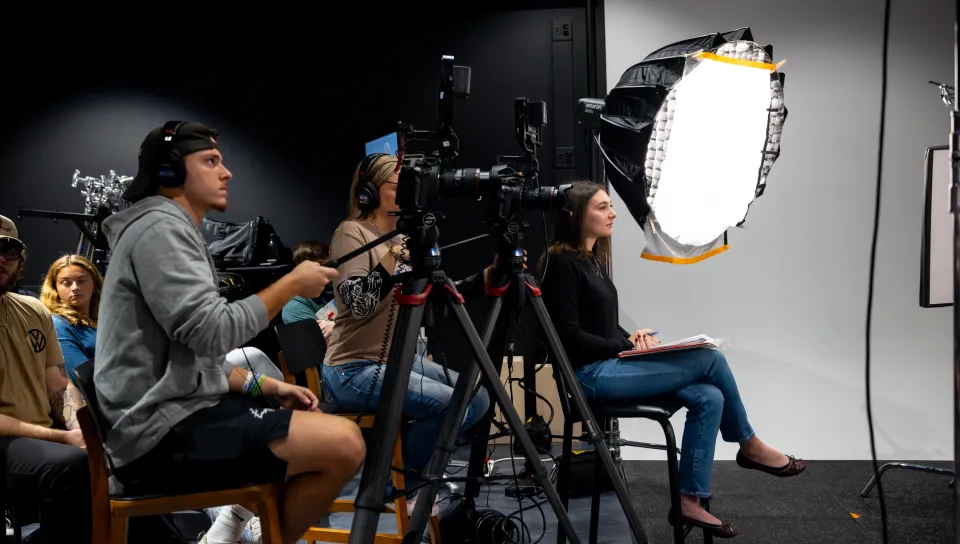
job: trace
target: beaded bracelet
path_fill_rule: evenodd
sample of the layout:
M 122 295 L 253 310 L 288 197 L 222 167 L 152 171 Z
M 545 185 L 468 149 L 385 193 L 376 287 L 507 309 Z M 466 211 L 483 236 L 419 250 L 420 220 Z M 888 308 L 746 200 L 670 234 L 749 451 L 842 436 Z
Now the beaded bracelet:
M 258 374 L 255 381 L 253 383 L 252 392 L 252 396 L 255 397 L 259 396 L 263 396 L 262 386 L 266 379 L 266 376 L 260 375 Z

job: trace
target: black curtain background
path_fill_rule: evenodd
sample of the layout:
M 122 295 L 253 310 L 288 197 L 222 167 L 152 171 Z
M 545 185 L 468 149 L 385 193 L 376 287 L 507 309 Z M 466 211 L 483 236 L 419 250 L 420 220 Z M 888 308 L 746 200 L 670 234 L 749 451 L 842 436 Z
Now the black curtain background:
M 327 241 L 345 215 L 350 176 L 364 153 L 364 143 L 390 132 L 401 119 L 422 129 L 434 127 L 440 55 L 455 55 L 456 64 L 472 66 L 472 97 L 456 102 L 454 125 L 461 140 L 461 155 L 452 166 L 490 168 L 498 154 L 521 154 L 514 133 L 513 103 L 516 96 L 548 101 L 549 122 L 539 154 L 542 184 L 570 182 L 586 169 L 582 140 L 573 120 L 576 99 L 587 95 L 586 2 L 555 2 L 466 2 L 446 5 L 442 12 L 429 3 L 415 9 L 378 3 L 312 13 L 303 8 L 258 6 L 257 11 L 240 12 L 231 7 L 198 11 L 185 2 L 155 13 L 139 14 L 118 29 L 86 18 L 71 30 L 30 34 L 50 47 L 12 63 L 6 71 L 6 119 L 0 137 L 0 213 L 16 220 L 30 255 L 24 285 L 39 285 L 48 265 L 60 255 L 76 250 L 78 231 L 71 223 L 32 218 L 17 219 L 17 207 L 83 212 L 83 195 L 69 184 L 73 172 L 98 177 L 112 169 L 123 175 L 135 175 L 137 150 L 146 132 L 170 119 L 197 120 L 219 128 L 227 166 L 234 172 L 228 212 L 212 217 L 241 223 L 260 215 L 273 224 L 286 246 L 308 239 Z M 445 200 L 440 207 L 449 219 L 442 225 L 442 245 L 485 232 L 483 208 L 471 201 Z M 455 279 L 481 269 L 492 261 L 493 241 L 483 240 L 444 252 L 444 269 Z M 448 320 L 430 332 L 431 342 L 444 337 L 443 349 L 453 368 L 461 367 L 466 347 L 455 339 Z M 544 245 L 540 213 L 532 213 L 527 240 L 530 262 L 536 264 Z M 555 168 L 555 147 L 576 147 L 575 167 Z M 553 41 L 553 23 L 562 17 L 572 21 L 572 42 Z M 529 353 L 540 345 L 520 329 L 515 337 L 518 353 Z M 481 300 L 468 306 L 479 327 L 484 306 Z M 9 36 L 3 40 L 9 50 L 30 45 Z M 572 62 L 572 72 L 557 83 L 556 70 Z M 532 311 L 524 323 L 532 331 Z

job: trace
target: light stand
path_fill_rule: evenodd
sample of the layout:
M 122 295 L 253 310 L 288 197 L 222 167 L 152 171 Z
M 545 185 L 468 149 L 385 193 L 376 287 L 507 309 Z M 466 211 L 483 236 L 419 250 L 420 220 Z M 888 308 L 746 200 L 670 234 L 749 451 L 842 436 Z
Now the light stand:
M 91 260 L 102 274 L 105 274 L 108 263 L 107 254 L 109 250 L 109 246 L 101 227 L 103 221 L 113 213 L 110 209 L 104 206 L 99 206 L 94 213 L 85 213 L 63 212 L 52 210 L 18 209 L 18 220 L 28 217 L 52 219 L 56 222 L 62 219 L 72 221 L 80 231 L 77 253 Z
M 950 207 L 954 221 L 954 301 L 953 305 L 954 321 L 954 470 L 960 460 L 960 105 L 955 98 L 953 104 L 950 145 L 951 159 L 951 176 Z M 960 0 L 955 0 L 954 38 L 954 88 L 960 88 Z M 954 485 L 954 543 L 960 543 L 960 486 Z
M 87 176 L 81 177 L 79 169 L 74 171 L 70 187 L 76 188 L 81 186 L 81 193 L 85 199 L 84 213 L 62 212 L 55 210 L 18 209 L 18 220 L 28 217 L 53 219 L 56 223 L 60 219 L 72 221 L 80 231 L 76 253 L 92 261 L 101 273 L 105 275 L 108 264 L 109 245 L 101 229 L 103 221 L 113 214 L 129 206 L 129 202 L 122 199 L 123 192 L 134 177 L 117 175 L 115 170 L 110 170 L 108 175 L 102 175 L 98 178 Z
M 960 108 L 955 95 L 955 89 L 960 87 L 960 20 L 960 0 L 955 0 L 954 39 L 954 86 L 932 81 L 928 82 L 939 87 L 942 99 L 945 104 L 952 107 L 950 142 L 949 146 L 951 169 L 950 175 L 949 210 L 953 216 L 954 264 L 953 338 L 954 350 L 954 470 L 909 463 L 893 462 L 884 464 L 871 478 L 859 496 L 866 498 L 886 471 L 893 469 L 898 469 L 936 474 L 953 477 L 960 458 Z M 948 484 L 954 489 L 954 543 L 960 544 L 960 486 L 956 486 L 955 476 Z

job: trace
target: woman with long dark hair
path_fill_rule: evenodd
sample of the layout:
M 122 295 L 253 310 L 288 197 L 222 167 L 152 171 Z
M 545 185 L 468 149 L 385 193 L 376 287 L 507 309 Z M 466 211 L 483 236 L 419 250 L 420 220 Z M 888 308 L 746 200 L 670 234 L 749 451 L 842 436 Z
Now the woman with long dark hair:
M 784 477 L 794 476 L 806 469 L 803 461 L 783 454 L 761 441 L 751 427 L 733 374 L 722 352 L 715 349 L 695 349 L 621 358 L 617 355 L 624 351 L 650 348 L 659 343 L 651 329 L 642 329 L 630 334 L 618 325 L 618 292 L 609 275 L 611 246 L 610 240 L 616 215 L 609 196 L 601 185 L 590 182 L 576 182 L 569 191 L 568 214 L 559 214 L 547 256 L 542 264 L 546 272 L 541 287 L 545 304 L 586 396 L 591 402 L 600 404 L 606 401 L 633 400 L 662 395 L 675 396 L 688 410 L 682 441 L 679 471 L 681 495 L 681 524 L 703 528 L 721 539 L 737 535 L 735 530 L 700 507 L 699 498 L 710 497 L 710 483 L 717 433 L 726 441 L 739 443 L 738 466 Z

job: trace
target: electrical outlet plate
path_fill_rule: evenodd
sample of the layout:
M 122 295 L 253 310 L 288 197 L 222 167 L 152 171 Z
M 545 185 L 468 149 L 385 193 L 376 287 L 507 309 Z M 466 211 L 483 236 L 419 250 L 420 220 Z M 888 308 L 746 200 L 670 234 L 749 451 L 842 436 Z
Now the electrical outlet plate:
M 574 168 L 574 147 L 557 147 L 555 151 L 555 168 Z
M 570 18 L 562 18 L 553 20 L 552 35 L 552 41 L 568 41 L 572 40 L 572 24 Z

